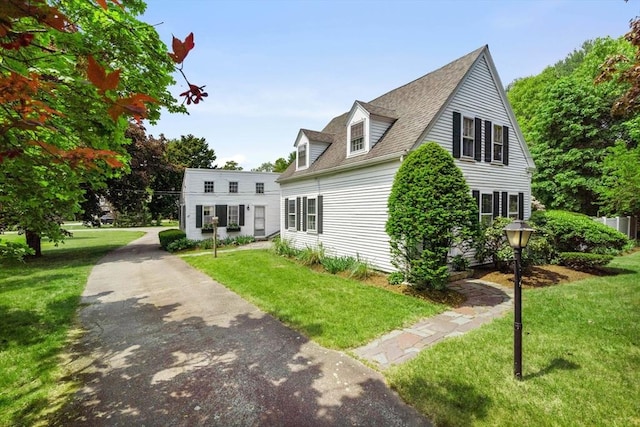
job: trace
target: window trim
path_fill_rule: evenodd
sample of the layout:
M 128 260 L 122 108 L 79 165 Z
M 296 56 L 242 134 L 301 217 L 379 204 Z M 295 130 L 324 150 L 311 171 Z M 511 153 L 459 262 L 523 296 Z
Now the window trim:
M 233 194 L 237 194 L 239 191 L 238 185 L 238 181 L 229 181 L 229 193 Z
M 461 158 L 474 159 L 475 155 L 475 117 L 470 116 L 462 113 L 461 124 Z M 465 135 L 465 120 L 469 120 L 471 124 L 471 135 Z M 465 154 L 465 141 L 470 142 L 471 152 L 470 154 Z
M 240 226 L 240 209 L 239 205 L 227 205 L 227 226 L 234 225 Z M 236 221 L 232 221 L 232 211 L 235 207 L 237 219 Z
M 311 197 L 306 200 L 307 206 L 306 211 L 307 215 L 306 222 L 307 225 L 306 230 L 309 233 L 313 234 L 317 234 L 317 221 L 318 205 L 316 197 Z M 312 202 L 313 200 L 314 208 L 313 214 L 309 208 L 311 200 Z M 313 224 L 313 227 L 310 225 Z M 313 222 L 312 220 L 313 217 Z
M 299 144 L 297 148 L 296 161 L 296 168 L 297 170 L 304 169 L 308 167 L 308 154 L 309 150 L 308 143 L 304 142 L 306 143 Z M 305 160 L 303 164 L 301 164 L 301 160 Z M 301 156 L 301 151 L 305 155 Z
M 494 210 L 493 212 L 494 204 L 494 194 L 489 192 L 485 193 L 480 192 L 479 215 L 479 224 L 489 226 L 493 222 L 494 216 Z M 484 211 L 484 202 L 485 196 L 489 196 L 489 211 Z M 483 223 L 483 218 L 488 216 L 490 221 L 486 224 Z
M 296 230 L 296 218 L 297 206 L 296 199 L 295 197 L 293 198 L 289 198 L 288 201 L 289 204 L 287 208 L 287 227 L 285 227 L 289 230 Z
M 504 126 L 500 124 L 496 123 L 492 123 L 491 150 L 491 156 L 492 162 L 496 162 L 503 165 L 504 153 L 504 137 L 503 139 L 504 131 Z M 496 158 L 496 147 L 500 145 L 500 158 Z M 498 137 L 501 141 L 496 141 Z M 499 129 L 499 132 L 496 131 Z
M 215 188 L 214 181 L 204 181 L 204 185 L 203 192 L 206 193 L 213 193 L 215 192 Z
M 366 150 L 366 133 L 365 129 L 366 119 L 362 119 L 349 125 L 349 155 L 352 155 L 364 153 Z M 355 127 L 361 128 L 361 134 L 356 138 L 354 138 L 354 131 L 353 133 Z M 354 149 L 354 143 L 361 147 L 357 149 Z
M 513 218 L 516 219 L 520 218 L 520 195 L 516 193 L 516 194 L 509 193 L 508 196 L 508 202 L 507 213 L 509 218 Z M 511 203 L 512 197 L 515 197 L 516 210 L 514 211 L 511 210 Z
M 257 182 L 255 183 L 256 187 L 256 194 L 265 194 L 265 189 L 264 182 Z

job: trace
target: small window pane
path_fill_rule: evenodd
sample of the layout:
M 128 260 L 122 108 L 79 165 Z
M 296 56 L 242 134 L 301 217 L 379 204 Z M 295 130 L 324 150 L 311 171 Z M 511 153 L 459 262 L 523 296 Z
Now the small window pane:
M 298 154 L 297 165 L 298 167 L 302 167 L 306 166 L 306 144 L 304 144 L 298 147 Z
M 237 226 L 239 223 L 239 208 L 236 204 L 235 206 L 228 206 L 228 223 L 227 221 L 228 226 Z
M 256 193 L 259 194 L 264 194 L 264 183 L 256 183 Z
M 296 200 L 294 199 L 290 199 L 288 205 L 288 223 L 287 227 L 291 229 L 295 229 L 296 225 L 295 221 L 296 219 Z
M 480 220 L 481 224 L 486 226 L 490 225 L 493 219 L 493 194 L 482 194 L 481 199 L 481 207 Z
M 512 218 L 518 218 L 519 216 L 519 199 L 518 195 L 510 195 L 509 198 L 509 217 Z
M 474 118 L 464 117 L 463 122 L 463 149 L 462 155 L 466 157 L 474 157 L 474 149 L 475 148 L 474 139 L 475 133 Z
M 316 199 L 308 199 L 307 204 L 307 230 L 310 231 L 316 231 Z
M 229 182 L 229 193 L 238 193 L 238 182 Z
M 214 182 L 212 181 L 205 181 L 204 184 L 204 192 L 207 193 L 213 193 L 214 191 Z
M 493 124 L 493 129 L 492 135 L 493 141 L 493 160 L 498 161 L 502 161 L 503 143 L 503 126 Z
M 350 151 L 353 152 L 360 151 L 364 149 L 364 122 L 359 122 L 351 126 L 351 132 Z

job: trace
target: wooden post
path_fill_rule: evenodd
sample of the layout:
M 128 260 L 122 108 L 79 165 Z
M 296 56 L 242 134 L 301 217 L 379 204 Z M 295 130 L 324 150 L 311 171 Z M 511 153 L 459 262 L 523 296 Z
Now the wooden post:
M 217 258 L 217 235 L 218 217 L 212 217 L 211 222 L 212 220 L 213 228 L 213 250 L 214 258 Z

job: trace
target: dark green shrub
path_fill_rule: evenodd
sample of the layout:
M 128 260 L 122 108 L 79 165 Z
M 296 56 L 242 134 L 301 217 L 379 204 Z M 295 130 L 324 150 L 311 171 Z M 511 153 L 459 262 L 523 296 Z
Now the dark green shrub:
M 560 254 L 561 264 L 570 268 L 581 271 L 592 271 L 609 263 L 614 257 L 611 255 L 577 252 L 564 252 Z
M 322 265 L 326 271 L 332 274 L 335 274 L 339 272 L 345 271 L 351 268 L 355 264 L 356 260 L 355 258 L 346 256 L 341 257 L 324 257 L 321 262 Z
M 454 271 L 464 271 L 468 269 L 470 264 L 469 260 L 465 257 L 462 255 L 458 254 L 451 258 L 451 266 Z
M 399 285 L 403 283 L 404 281 L 404 275 L 400 272 L 394 272 L 388 275 L 387 279 L 388 283 L 392 285 Z
M 544 231 L 549 238 L 551 244 L 557 252 L 584 252 L 616 255 L 629 247 L 629 239 L 623 234 L 612 228 L 593 220 L 585 215 L 570 212 L 550 210 L 534 212 L 529 220 L 531 224 Z
M 409 282 L 419 288 L 444 289 L 448 281 L 449 273 L 447 265 L 449 249 L 454 245 L 473 240 L 478 232 L 478 216 L 477 205 L 463 176 L 450 154 L 436 143 L 430 142 L 424 144 L 408 155 L 397 172 L 388 202 L 389 218 L 386 224 L 386 231 L 390 237 L 390 244 L 393 264 L 403 273 Z
M 170 243 L 167 247 L 167 251 L 172 252 L 177 252 L 185 250 L 190 249 L 198 248 L 201 241 L 188 239 L 186 237 L 174 241 Z
M 557 264 L 559 261 L 559 254 L 552 246 L 547 235 L 543 230 L 537 229 L 535 233 L 532 235 L 526 248 L 523 252 L 522 257 L 523 266 L 541 265 L 552 264 Z
M 168 250 L 168 245 L 174 241 L 181 239 L 186 238 L 186 234 L 182 231 L 178 229 L 170 229 L 161 231 L 158 235 L 161 247 L 165 250 Z
M 30 248 L 25 244 L 18 242 L 12 242 L 8 241 L 2 242 L 0 239 L 0 261 L 7 260 L 20 261 L 24 261 L 24 256 L 35 254 L 34 250 Z
M 496 217 L 490 225 L 482 228 L 480 235 L 475 242 L 475 257 L 478 262 L 484 263 L 490 260 L 495 268 L 503 271 L 507 269 L 509 264 L 514 258 L 513 250 L 508 243 L 504 230 L 505 227 L 512 222 L 512 218 Z

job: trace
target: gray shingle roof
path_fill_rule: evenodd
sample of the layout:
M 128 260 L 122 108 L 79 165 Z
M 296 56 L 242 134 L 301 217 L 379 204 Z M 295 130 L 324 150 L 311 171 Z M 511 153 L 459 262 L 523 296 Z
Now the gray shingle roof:
M 329 143 L 333 143 L 334 135 L 330 133 L 320 132 L 310 130 L 306 129 L 301 129 L 301 132 L 305 134 L 309 140 L 309 141 Z
M 366 154 L 347 158 L 347 119 L 350 112 L 346 112 L 330 121 L 320 133 L 333 136 L 332 143 L 320 157 L 305 170 L 296 171 L 294 163 L 281 175 L 278 181 L 300 178 L 328 169 L 366 161 L 397 153 L 399 155 L 409 150 L 417 143 L 419 138 L 446 104 L 475 62 L 488 47 L 484 46 L 434 71 L 368 102 L 358 102 L 372 114 L 397 119 L 373 148 Z

